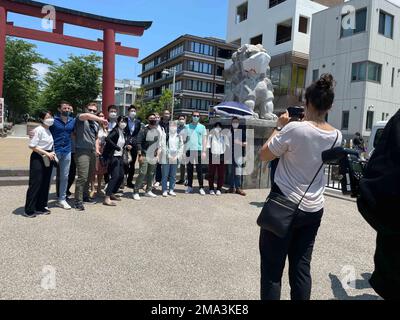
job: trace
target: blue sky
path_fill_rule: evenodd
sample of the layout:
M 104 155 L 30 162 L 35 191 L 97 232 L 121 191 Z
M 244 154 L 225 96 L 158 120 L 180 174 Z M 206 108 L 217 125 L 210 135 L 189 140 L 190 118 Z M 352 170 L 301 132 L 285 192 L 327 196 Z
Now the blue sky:
M 225 39 L 226 35 L 227 8 L 228 0 L 97 0 L 50 0 L 49 4 L 116 18 L 131 20 L 153 21 L 152 27 L 144 33 L 144 37 L 138 37 L 122 35 L 117 35 L 117 41 L 123 45 L 140 49 L 140 59 L 118 56 L 116 62 L 116 77 L 120 79 L 126 78 L 135 79 L 141 70 L 138 61 L 183 34 L 191 34 L 199 36 L 211 36 Z M 57 62 L 59 58 L 65 58 L 70 54 L 89 54 L 90 51 L 82 49 L 28 40 L 37 45 L 38 51 L 45 57 Z M 101 31 L 67 25 L 64 29 L 67 35 L 83 37 L 93 40 L 103 37 Z M 41 20 L 10 13 L 8 19 L 19 26 L 41 29 Z M 42 73 L 45 69 L 42 65 L 39 69 Z

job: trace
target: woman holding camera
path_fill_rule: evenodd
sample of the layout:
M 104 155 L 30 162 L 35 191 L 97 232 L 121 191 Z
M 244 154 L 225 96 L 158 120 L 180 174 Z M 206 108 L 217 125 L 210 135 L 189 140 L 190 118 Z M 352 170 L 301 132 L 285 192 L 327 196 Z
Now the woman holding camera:
M 275 182 L 270 191 L 281 195 L 296 204 L 301 203 L 287 234 L 283 237 L 265 229 L 261 229 L 260 238 L 261 272 L 261 300 L 279 300 L 281 292 L 281 280 L 287 256 L 289 257 L 289 278 L 292 300 L 310 300 L 312 286 L 310 266 L 314 244 L 324 211 L 324 199 L 325 181 L 323 168 L 317 174 L 317 170 L 322 164 L 321 152 L 336 146 L 340 146 L 342 138 L 341 133 L 325 121 L 327 114 L 332 107 L 334 99 L 334 81 L 332 75 L 326 74 L 306 89 L 306 101 L 305 116 L 303 121 L 291 121 L 288 111 L 279 118 L 277 127 L 260 152 L 260 160 L 269 162 L 279 157 L 280 161 L 275 174 Z M 310 185 L 314 176 L 316 176 L 314 182 Z
M 44 111 L 39 114 L 41 125 L 35 128 L 32 133 L 32 137 L 29 144 L 29 148 L 33 151 L 30 158 L 29 186 L 26 197 L 25 211 L 24 216 L 30 218 L 35 218 L 37 214 L 42 214 L 46 215 L 50 214 L 50 210 L 47 207 L 51 176 L 54 162 L 56 159 L 56 155 L 54 151 L 54 143 L 52 135 L 49 129 L 54 123 L 54 119 L 51 113 L 47 111 Z

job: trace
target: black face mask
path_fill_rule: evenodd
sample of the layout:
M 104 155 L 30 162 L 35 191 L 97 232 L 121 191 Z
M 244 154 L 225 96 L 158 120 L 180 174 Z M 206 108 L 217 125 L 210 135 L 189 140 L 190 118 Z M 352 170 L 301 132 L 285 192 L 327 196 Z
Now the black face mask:
M 149 124 L 152 126 L 155 126 L 157 124 L 157 120 L 149 120 Z
M 71 114 L 72 113 L 68 111 L 64 111 L 60 114 L 65 117 L 69 117 Z

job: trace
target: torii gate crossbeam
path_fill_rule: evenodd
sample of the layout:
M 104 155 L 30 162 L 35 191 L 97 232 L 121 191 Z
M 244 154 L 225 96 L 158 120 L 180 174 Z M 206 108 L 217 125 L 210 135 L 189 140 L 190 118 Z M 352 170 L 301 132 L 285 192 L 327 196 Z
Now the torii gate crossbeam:
M 103 102 L 102 106 L 104 114 L 107 114 L 107 107 L 115 102 L 114 92 L 115 84 L 115 54 L 133 57 L 138 57 L 139 53 L 138 49 L 125 47 L 120 44 L 115 42 L 116 33 L 140 36 L 151 26 L 152 22 L 134 21 L 120 20 L 54 6 L 56 13 L 55 28 L 52 33 L 38 30 L 14 26 L 12 22 L 7 22 L 7 13 L 12 12 L 35 17 L 45 17 L 41 10 L 46 4 L 34 1 L 26 0 L 0 0 L 0 97 L 2 97 L 3 91 L 4 64 L 5 54 L 6 36 L 11 36 L 76 47 L 103 52 Z M 64 35 L 64 23 L 102 30 L 103 34 L 103 40 L 94 41 L 81 38 Z

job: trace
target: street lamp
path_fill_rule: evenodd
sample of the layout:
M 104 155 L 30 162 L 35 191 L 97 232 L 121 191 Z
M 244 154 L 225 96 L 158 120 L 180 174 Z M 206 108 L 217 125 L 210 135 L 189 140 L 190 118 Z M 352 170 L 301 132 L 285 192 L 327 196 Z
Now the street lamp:
M 168 69 L 164 69 L 162 72 L 162 74 L 166 76 L 170 76 L 172 72 L 173 76 L 172 93 L 172 101 L 171 118 L 173 121 L 174 117 L 174 112 L 175 98 L 175 94 L 176 76 L 176 71 L 177 73 L 175 66 L 174 68 Z

